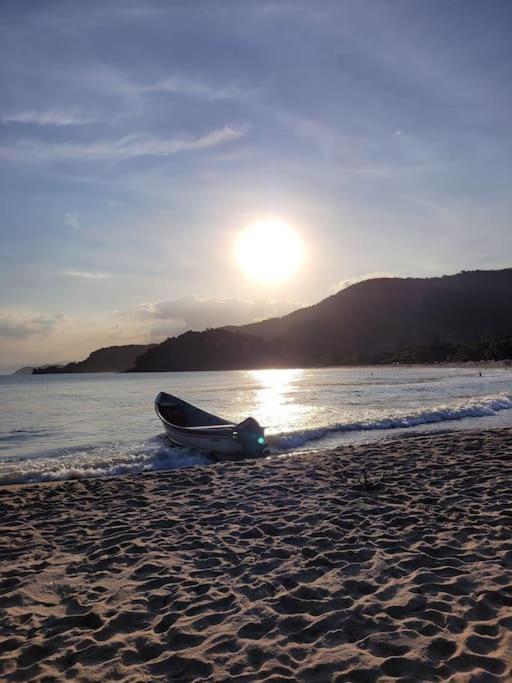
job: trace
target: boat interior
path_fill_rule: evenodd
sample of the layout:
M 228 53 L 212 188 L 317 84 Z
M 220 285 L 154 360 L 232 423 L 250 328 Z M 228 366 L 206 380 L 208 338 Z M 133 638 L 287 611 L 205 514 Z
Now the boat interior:
M 178 405 L 159 405 L 158 408 L 160 414 L 163 419 L 174 426 L 187 428 L 191 430 L 212 429 L 223 429 L 235 427 L 235 426 L 223 421 L 216 424 L 209 420 L 200 420 L 200 411 L 196 411 L 197 414 Z
M 181 407 L 177 406 L 167 406 L 159 405 L 159 411 L 162 417 L 168 422 L 174 425 L 184 427 L 197 426 L 190 423 L 189 417 L 185 411 Z

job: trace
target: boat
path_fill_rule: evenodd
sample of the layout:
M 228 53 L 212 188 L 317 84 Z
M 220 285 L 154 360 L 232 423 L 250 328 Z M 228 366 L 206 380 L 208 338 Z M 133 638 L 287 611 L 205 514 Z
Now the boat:
M 175 445 L 207 451 L 214 454 L 218 460 L 237 460 L 246 457 L 256 457 L 268 454 L 269 450 L 264 434 L 264 430 L 254 418 L 249 417 L 237 424 L 231 422 L 202 410 L 176 397 L 161 391 L 155 399 L 155 410 L 164 427 L 167 438 Z

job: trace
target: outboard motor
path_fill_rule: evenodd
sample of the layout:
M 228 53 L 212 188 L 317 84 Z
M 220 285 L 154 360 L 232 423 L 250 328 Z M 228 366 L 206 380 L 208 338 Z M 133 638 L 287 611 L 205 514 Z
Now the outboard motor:
M 264 436 L 264 430 L 254 418 L 249 417 L 237 425 L 235 434 L 235 438 L 242 444 L 244 452 L 247 456 L 254 457 L 265 455 L 269 453 L 269 448 Z

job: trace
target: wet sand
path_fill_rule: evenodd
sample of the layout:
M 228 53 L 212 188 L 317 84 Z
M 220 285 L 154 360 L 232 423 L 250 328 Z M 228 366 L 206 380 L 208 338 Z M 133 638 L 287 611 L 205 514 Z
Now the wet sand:
M 0 679 L 7 681 L 206 681 L 472 681 L 510 681 L 512 677 L 512 430 L 436 434 L 273 459 L 143 475 L 0 488 Z M 365 466 L 371 481 L 366 491 L 361 474 Z

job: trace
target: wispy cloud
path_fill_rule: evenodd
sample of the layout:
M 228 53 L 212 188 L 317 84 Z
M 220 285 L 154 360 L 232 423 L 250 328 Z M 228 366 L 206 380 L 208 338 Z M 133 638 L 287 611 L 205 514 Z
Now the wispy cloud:
M 80 226 L 79 222 L 79 218 L 77 212 L 66 212 L 65 216 L 64 217 L 64 221 L 67 226 L 75 230 L 78 230 Z
M 100 280 L 110 278 L 112 274 L 106 273 L 94 273 L 83 271 L 67 270 L 69 271 L 63 271 L 62 275 L 69 277 L 88 280 Z
M 85 143 L 45 143 L 34 140 L 24 140 L 9 146 L 0 146 L 0 158 L 16 161 L 29 161 L 36 162 L 82 160 L 125 160 L 142 156 L 160 157 L 171 156 L 184 151 L 205 149 L 213 147 L 239 139 L 245 134 L 245 129 L 226 126 L 224 128 L 215 130 L 198 137 L 184 137 L 171 139 L 142 137 L 133 135 L 124 137 L 119 140 Z
M 142 92 L 164 92 L 185 95 L 210 100 L 245 100 L 254 96 L 254 92 L 248 89 L 243 89 L 236 85 L 230 85 L 220 86 L 193 79 L 173 76 L 151 84 L 137 87 L 137 91 Z
M 92 116 L 76 110 L 54 109 L 40 111 L 34 110 L 6 113 L 0 116 L 1 123 L 11 123 L 30 124 L 42 126 L 58 126 L 81 125 L 94 123 L 99 121 L 98 117 Z

